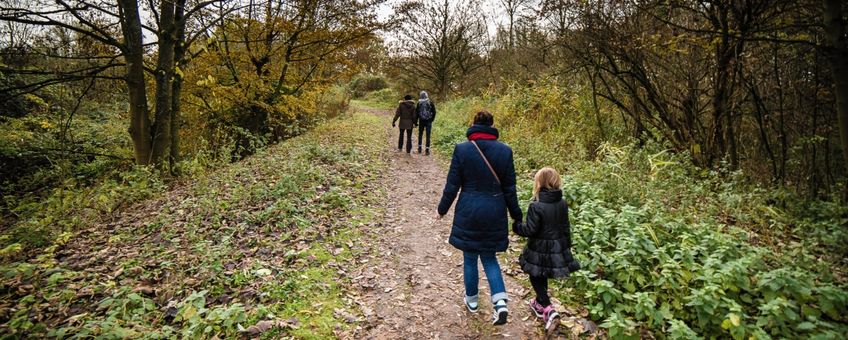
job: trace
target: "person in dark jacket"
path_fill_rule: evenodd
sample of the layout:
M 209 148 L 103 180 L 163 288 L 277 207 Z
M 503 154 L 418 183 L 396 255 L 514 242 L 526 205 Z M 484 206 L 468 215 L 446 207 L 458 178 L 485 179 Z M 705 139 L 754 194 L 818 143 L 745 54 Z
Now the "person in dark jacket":
M 464 253 L 464 264 L 465 304 L 472 313 L 478 310 L 478 273 L 477 260 L 479 256 L 489 283 L 494 310 L 493 323 L 497 325 L 506 323 L 508 314 L 507 305 L 508 298 L 500 268 L 495 253 L 507 250 L 509 229 L 507 213 L 515 220 L 522 220 L 522 213 L 517 201 L 515 173 L 512 148 L 498 141 L 499 134 L 497 129 L 493 127 L 493 115 L 482 110 L 476 114 L 473 125 L 466 131 L 467 141 L 456 145 L 454 151 L 442 197 L 438 207 L 438 219 L 446 214 L 459 193 L 459 198 L 455 208 L 449 243 Z
M 392 127 L 395 127 L 397 121 L 400 120 L 399 127 L 398 151 L 401 151 L 403 147 L 404 133 L 406 136 L 406 152 L 409 154 L 412 148 L 412 139 L 411 141 L 413 127 L 415 127 L 417 119 L 417 115 L 415 109 L 416 105 L 411 95 L 405 95 L 404 100 L 399 102 L 396 112 L 392 122 Z
M 426 131 L 426 150 L 425 155 L 430 155 L 430 140 L 433 120 L 435 120 L 436 112 L 436 107 L 432 100 L 430 100 L 426 91 L 420 91 L 420 98 L 416 106 L 416 111 L 418 119 L 418 150 L 419 155 L 422 151 L 422 138 L 425 131 Z
M 525 223 L 517 222 L 513 224 L 513 230 L 516 234 L 529 238 L 519 260 L 522 270 L 529 275 L 531 284 L 536 294 L 536 298 L 530 302 L 530 306 L 536 316 L 542 318 L 546 329 L 550 330 L 556 326 L 559 315 L 554 309 L 547 292 L 548 278 L 563 278 L 568 277 L 570 273 L 579 269 L 579 264 L 573 257 L 571 251 L 572 242 L 567 203 L 562 199 L 561 178 L 554 168 L 546 167 L 537 172 L 534 178 L 533 200 L 528 209 Z

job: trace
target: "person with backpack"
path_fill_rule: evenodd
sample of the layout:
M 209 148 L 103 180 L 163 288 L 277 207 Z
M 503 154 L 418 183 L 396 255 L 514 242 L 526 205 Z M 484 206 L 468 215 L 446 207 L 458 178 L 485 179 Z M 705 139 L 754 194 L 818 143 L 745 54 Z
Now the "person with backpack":
M 507 250 L 509 229 L 508 214 L 515 221 L 522 220 L 522 212 L 518 204 L 516 189 L 516 180 L 512 149 L 504 143 L 498 141 L 499 133 L 493 126 L 493 116 L 490 112 L 482 111 L 476 114 L 473 125 L 466 132 L 467 142 L 456 144 L 454 150 L 444 190 L 438 208 L 438 220 L 447 213 L 459 193 L 449 239 L 450 244 L 463 252 L 464 261 L 463 272 L 465 291 L 464 304 L 471 313 L 476 313 L 478 309 L 478 257 L 481 262 L 490 286 L 491 298 L 494 307 L 493 324 L 500 325 L 507 322 L 508 311 L 507 307 L 508 297 L 496 254 Z
M 526 216 L 526 223 L 514 222 L 513 231 L 518 235 L 527 237 L 527 243 L 519 259 L 522 270 L 529 275 L 530 282 L 536 294 L 536 298 L 530 302 L 530 307 L 536 316 L 542 319 L 546 330 L 551 331 L 556 327 L 559 315 L 552 304 L 547 291 L 548 279 L 568 277 L 570 273 L 579 270 L 580 265 L 574 258 L 571 251 L 572 242 L 567 203 L 563 199 L 563 194 L 561 189 L 561 178 L 555 169 L 546 167 L 539 170 L 534 177 L 533 200 L 530 204 Z
M 433 102 L 430 100 L 426 91 L 420 91 L 420 98 L 416 106 L 416 112 L 418 116 L 418 153 L 422 153 L 422 135 L 426 130 L 426 150 L 425 155 L 430 155 L 430 141 L 432 125 L 436 115 L 436 108 Z
M 412 145 L 412 129 L 416 126 L 417 116 L 415 108 L 415 103 L 411 95 L 408 94 L 404 96 L 404 100 L 400 101 L 392 122 L 392 127 L 396 127 L 396 122 L 400 119 L 399 127 L 398 152 L 402 151 L 404 142 L 404 133 L 406 136 L 406 150 L 407 154 L 411 153 Z

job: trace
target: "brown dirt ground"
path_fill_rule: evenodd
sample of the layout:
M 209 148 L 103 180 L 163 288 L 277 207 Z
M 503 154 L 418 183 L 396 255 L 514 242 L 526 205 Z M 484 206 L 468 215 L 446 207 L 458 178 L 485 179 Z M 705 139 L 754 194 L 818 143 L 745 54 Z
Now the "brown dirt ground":
M 435 156 L 425 156 L 414 151 L 411 155 L 396 151 L 397 130 L 390 125 L 391 116 L 388 111 L 373 110 L 372 113 L 386 117 L 386 153 L 390 167 L 384 178 L 386 208 L 382 232 L 373 234 L 376 239 L 371 249 L 378 254 L 357 269 L 352 281 L 360 297 L 360 306 L 366 320 L 364 327 L 359 329 L 353 337 L 379 339 L 471 339 L 488 338 L 533 339 L 546 337 L 539 320 L 531 313 L 527 304 L 533 293 L 521 285 L 509 274 L 522 275 L 517 269 L 517 243 L 511 242 L 512 252 L 500 254 L 499 258 L 510 299 L 508 324 L 501 326 L 492 326 L 492 306 L 487 281 L 480 265 L 480 307 L 478 313 L 470 314 L 461 302 L 464 295 L 461 252 L 447 243 L 454 209 L 440 221 L 436 219 L 436 209 L 446 178 L 446 169 L 438 164 Z M 417 130 L 413 130 L 413 141 L 417 143 Z

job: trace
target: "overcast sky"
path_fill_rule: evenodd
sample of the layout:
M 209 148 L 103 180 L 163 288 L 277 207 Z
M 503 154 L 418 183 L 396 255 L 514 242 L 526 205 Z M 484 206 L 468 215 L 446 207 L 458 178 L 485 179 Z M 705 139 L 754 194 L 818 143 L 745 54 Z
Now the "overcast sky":
M 483 0 L 483 12 L 487 19 L 490 38 L 493 38 L 497 30 L 498 25 L 502 25 L 507 22 L 506 15 L 503 7 L 498 0 Z M 379 19 L 383 20 L 389 17 L 393 12 L 392 7 L 401 0 L 389 0 L 379 7 L 377 13 Z M 381 33 L 387 41 L 393 40 L 391 36 L 386 36 L 386 32 Z M 449 0 L 450 3 L 459 2 L 454 0 Z M 429 0 L 432 1 L 440 1 L 438 0 Z

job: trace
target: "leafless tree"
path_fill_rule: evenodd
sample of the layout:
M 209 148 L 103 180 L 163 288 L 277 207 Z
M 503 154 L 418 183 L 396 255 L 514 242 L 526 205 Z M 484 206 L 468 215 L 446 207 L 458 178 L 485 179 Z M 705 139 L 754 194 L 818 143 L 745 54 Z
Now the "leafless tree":
M 486 19 L 480 9 L 480 3 L 475 0 L 455 2 L 445 0 L 439 3 L 433 2 L 422 4 L 411 11 L 409 19 L 401 23 L 399 30 L 400 40 L 393 49 L 396 55 L 402 61 L 399 65 L 408 79 L 410 85 L 419 88 L 433 88 L 438 95 L 447 96 L 465 80 L 463 75 L 467 75 L 484 66 L 482 56 L 487 45 L 487 32 Z

